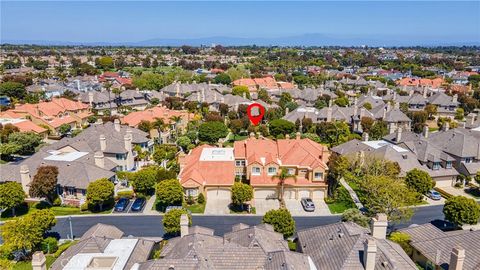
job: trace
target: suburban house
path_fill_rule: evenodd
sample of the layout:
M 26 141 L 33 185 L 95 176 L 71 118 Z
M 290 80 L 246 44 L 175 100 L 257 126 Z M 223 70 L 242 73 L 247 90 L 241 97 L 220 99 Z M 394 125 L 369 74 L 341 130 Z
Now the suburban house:
M 63 199 L 71 200 L 75 205 L 84 199 L 88 184 L 100 178 L 107 178 L 115 181 L 115 171 L 131 171 L 136 169 L 135 152 L 133 148 L 137 145 L 146 151 L 151 150 L 154 142 L 147 138 L 147 134 L 140 130 L 120 125 L 117 119 L 116 123 L 95 124 L 84 130 L 78 135 L 72 138 L 64 138 L 50 145 L 44 146 L 35 154 L 19 163 L 0 165 L 1 182 L 14 181 L 21 183 L 24 189 L 28 193 L 29 185 L 40 166 L 56 166 L 59 170 L 57 192 Z
M 89 106 L 100 114 L 105 114 L 105 112 L 112 114 L 117 114 L 120 108 L 118 107 L 123 107 L 128 108 L 134 110 L 143 110 L 147 107 L 149 103 L 146 98 L 144 94 L 137 90 L 123 90 L 117 95 L 108 91 L 105 90 L 101 91 L 92 91 L 80 93 L 78 99 L 85 104 L 89 104 Z
M 87 118 L 92 115 L 89 109 L 89 106 L 80 102 L 71 100 L 64 98 L 54 98 L 50 101 L 43 101 L 36 104 L 21 104 L 10 110 L 7 112 L 12 112 L 21 117 L 31 120 L 34 124 L 49 129 L 51 133 L 58 134 L 59 127 L 65 124 L 70 125 L 72 129 L 80 128 L 87 123 Z
M 418 78 L 413 78 L 408 77 L 400 79 L 396 82 L 397 85 L 402 86 L 423 86 L 435 88 L 440 88 L 445 82 L 445 80 L 441 78 L 430 79 Z
M 148 260 L 151 256 L 157 241 L 144 238 L 137 238 L 130 236 L 126 236 L 123 231 L 112 225 L 98 223 L 86 231 L 78 241 L 62 253 L 48 269 L 55 270 L 99 269 L 131 270 L 137 264 Z
M 7 111 L 3 112 L 0 112 L 0 124 L 3 126 L 10 124 L 18 128 L 20 132 L 31 132 L 35 133 L 39 135 L 44 139 L 46 139 L 48 135 L 48 130 L 34 123 L 30 120 L 25 118 L 18 114 L 13 112 L 14 111 Z
M 175 97 L 185 97 L 194 93 L 205 91 L 214 90 L 219 93 L 231 93 L 231 88 L 227 86 L 221 84 L 201 83 L 185 83 L 175 82 L 171 84 L 162 88 L 159 92 L 166 96 Z
M 308 139 L 300 139 L 299 135 L 294 139 L 272 140 L 264 138 L 256 138 L 252 135 L 248 139 L 235 142 L 234 147 L 219 148 L 206 145 L 199 146 L 186 155 L 179 155 L 180 170 L 179 179 L 185 190 L 186 195 L 193 196 L 203 193 L 210 199 L 219 199 L 230 200 L 230 189 L 236 179 L 242 179 L 248 182 L 254 189 L 254 199 L 274 199 L 278 198 L 280 180 L 274 177 L 279 174 L 282 168 L 286 168 L 290 174 L 296 176 L 286 179 L 284 193 L 286 199 L 299 199 L 303 197 L 309 197 L 313 199 L 323 199 L 326 188 L 326 176 L 329 153 L 327 148 Z
M 398 244 L 386 239 L 388 222 L 385 214 L 378 214 L 372 221 L 371 229 L 368 229 L 351 222 L 342 222 L 301 230 L 297 232 L 297 251 L 302 253 L 310 257 L 318 269 L 329 270 L 362 270 L 391 270 L 395 269 L 412 270 L 418 269 L 415 264 Z
M 413 260 L 425 269 L 432 270 L 473 270 L 480 269 L 480 231 L 461 230 L 457 231 L 444 232 L 429 223 L 419 225 L 413 225 L 399 231 L 410 235 L 410 245 L 413 249 L 412 256 Z
M 106 82 L 110 82 L 112 85 L 117 86 L 130 85 L 132 84 L 132 80 L 133 79 L 129 78 L 129 74 L 123 71 L 115 72 L 113 72 L 107 71 L 97 77 L 98 81 L 102 83 Z
M 152 123 L 160 119 L 164 121 L 165 127 L 164 131 L 160 132 L 156 129 L 150 131 L 150 137 L 161 142 L 168 142 L 170 138 L 170 132 L 173 130 L 186 130 L 189 121 L 194 119 L 194 114 L 188 112 L 184 110 L 171 110 L 166 107 L 162 106 L 156 106 L 142 111 L 132 112 L 122 118 L 121 119 L 122 124 L 137 128 L 139 124 L 143 121 L 147 121 Z
M 309 256 L 289 250 L 287 241 L 283 239 L 283 235 L 274 231 L 272 226 L 268 224 L 263 224 L 252 226 L 240 223 L 232 226 L 232 231 L 227 233 L 222 237 L 214 235 L 214 230 L 198 226 L 188 227 L 188 217 L 183 215 L 180 222 L 182 236 L 170 239 L 160 253 L 160 258 L 141 263 L 134 269 L 143 270 L 172 269 L 192 270 L 201 269 L 255 270 L 260 269 L 270 270 L 291 269 L 313 270 L 322 269 L 316 267 Z
M 238 79 L 232 82 L 233 86 L 246 86 L 248 87 L 250 92 L 255 92 L 259 89 L 273 90 L 286 89 L 294 89 L 295 87 L 292 83 L 286 82 L 278 82 L 272 77 L 270 77 L 266 76 L 268 77 L 258 78 L 244 78 Z

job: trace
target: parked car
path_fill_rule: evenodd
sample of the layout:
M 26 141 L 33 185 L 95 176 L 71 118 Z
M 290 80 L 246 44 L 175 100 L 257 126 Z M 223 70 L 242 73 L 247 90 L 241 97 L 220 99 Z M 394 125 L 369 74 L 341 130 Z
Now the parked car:
M 426 196 L 432 199 L 433 200 L 440 200 L 441 198 L 441 194 L 438 192 L 432 189 L 427 192 Z
M 127 208 L 129 203 L 129 199 L 125 198 L 120 198 L 115 205 L 114 210 L 114 211 L 119 212 L 124 212 Z
M 302 198 L 301 201 L 301 203 L 305 211 L 309 212 L 313 212 L 315 210 L 315 206 L 313 202 L 310 198 Z
M 133 203 L 131 207 L 131 211 L 136 211 L 134 212 L 140 211 L 142 210 L 146 202 L 147 201 L 143 198 L 136 198 Z

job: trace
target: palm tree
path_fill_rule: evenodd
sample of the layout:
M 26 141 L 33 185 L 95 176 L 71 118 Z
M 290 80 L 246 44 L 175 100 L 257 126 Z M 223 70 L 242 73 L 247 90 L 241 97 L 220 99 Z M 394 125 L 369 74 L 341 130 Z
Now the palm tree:
M 174 116 L 170 117 L 170 120 L 174 122 L 175 136 L 176 136 L 175 138 L 179 137 L 178 136 L 178 127 L 177 129 L 178 123 L 182 120 L 180 116 Z
M 273 176 L 272 178 L 281 180 L 280 181 L 279 184 L 281 188 L 279 199 L 281 206 L 284 207 L 284 199 L 283 201 L 284 195 L 284 188 L 286 179 L 291 178 L 293 178 L 296 182 L 296 176 L 289 173 L 287 168 L 283 167 L 278 174 Z

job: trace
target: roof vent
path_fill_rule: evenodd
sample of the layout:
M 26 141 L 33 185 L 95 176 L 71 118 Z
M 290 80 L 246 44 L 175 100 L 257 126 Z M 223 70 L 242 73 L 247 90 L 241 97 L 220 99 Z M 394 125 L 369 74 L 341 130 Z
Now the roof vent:
M 407 159 L 407 155 L 406 154 L 402 154 L 402 157 L 403 159 Z
M 387 261 L 383 261 L 382 264 L 382 266 L 386 268 L 389 264 Z
M 341 238 L 344 236 L 344 233 L 340 233 L 342 232 L 338 233 L 338 237 Z
M 249 236 L 247 237 L 252 238 L 253 236 L 253 234 L 251 233 L 247 235 Z
M 168 269 L 170 270 L 174 270 L 175 269 L 174 265 L 170 265 Z

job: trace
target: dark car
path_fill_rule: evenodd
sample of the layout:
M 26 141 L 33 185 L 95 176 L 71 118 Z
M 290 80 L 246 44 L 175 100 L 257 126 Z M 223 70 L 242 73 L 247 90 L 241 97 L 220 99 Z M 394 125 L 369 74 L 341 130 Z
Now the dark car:
M 310 198 L 302 198 L 301 201 L 301 203 L 305 211 L 310 212 L 316 211 L 315 210 L 315 206 L 313 202 Z
M 131 207 L 131 211 L 133 211 L 137 212 L 142 210 L 145 204 L 146 200 L 143 198 L 136 198 L 133 203 Z
M 119 212 L 124 212 L 127 208 L 129 203 L 129 199 L 125 198 L 120 198 L 115 205 L 114 210 L 114 211 Z

